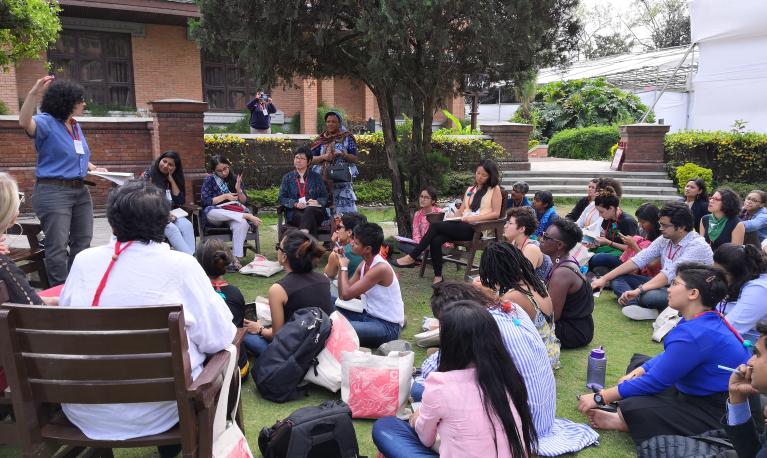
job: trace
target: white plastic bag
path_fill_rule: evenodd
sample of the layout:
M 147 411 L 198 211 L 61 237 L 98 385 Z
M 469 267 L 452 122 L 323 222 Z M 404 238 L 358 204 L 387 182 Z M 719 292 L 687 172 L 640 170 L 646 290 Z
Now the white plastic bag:
M 247 441 L 242 431 L 236 423 L 234 416 L 237 411 L 240 395 L 240 377 L 236 377 L 237 401 L 234 406 L 230 417 L 227 416 L 227 408 L 232 377 L 235 370 L 237 357 L 237 350 L 234 345 L 230 345 L 226 350 L 231 354 L 224 377 L 216 409 L 213 426 L 213 437 L 212 458 L 253 458 Z
M 331 333 L 327 340 L 324 348 L 317 357 L 318 363 L 315 375 L 315 367 L 310 368 L 306 375 L 304 380 L 326 388 L 332 392 L 336 392 L 341 389 L 342 377 L 341 356 L 342 352 L 353 352 L 358 350 L 360 346 L 359 339 L 350 322 L 340 312 L 336 311 L 329 316 L 332 322 Z
M 246 275 L 254 275 L 266 277 L 269 277 L 283 270 L 282 266 L 277 261 L 269 261 L 264 255 L 256 254 L 253 260 L 245 266 L 241 268 L 239 272 Z
M 668 306 L 663 312 L 661 312 L 654 322 L 653 327 L 652 339 L 657 342 L 661 342 L 664 337 L 677 325 L 680 319 L 678 311 Z
M 365 302 L 361 299 L 357 299 L 343 300 L 339 297 L 335 302 L 335 306 L 354 312 L 361 313 L 365 310 Z
M 342 386 L 341 390 L 342 400 L 350 406 L 353 418 L 381 418 L 385 416 L 402 415 L 406 409 L 406 405 L 410 392 L 414 356 L 414 352 L 392 352 L 387 356 L 377 356 L 365 352 L 357 351 L 355 352 L 343 352 L 341 357 L 342 371 Z
M 255 301 L 256 311 L 256 316 L 260 323 L 264 326 L 271 326 L 272 322 L 271 314 L 271 310 L 267 299 L 258 295 Z

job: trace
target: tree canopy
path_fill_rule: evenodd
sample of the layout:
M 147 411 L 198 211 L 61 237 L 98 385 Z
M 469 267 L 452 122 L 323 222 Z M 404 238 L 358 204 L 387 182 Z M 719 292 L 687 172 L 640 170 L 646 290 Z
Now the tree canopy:
M 45 0 L 2 0 L 0 4 L 0 70 L 25 58 L 39 58 L 40 54 L 56 39 L 61 27 L 58 15 L 60 8 L 57 2 L 49 2 Z
M 221 52 L 237 58 L 248 67 L 253 78 L 263 85 L 289 84 L 297 78 L 349 77 L 364 82 L 376 98 L 381 118 L 388 161 L 392 171 L 392 190 L 399 230 L 404 233 L 410 230 L 410 213 L 407 208 L 407 196 L 415 197 L 421 188 L 436 181 L 428 162 L 431 155 L 432 122 L 434 113 L 450 97 L 462 93 L 467 78 L 489 81 L 521 79 L 536 67 L 563 63 L 567 53 L 574 48 L 574 38 L 579 26 L 573 12 L 578 0 L 540 0 L 533 2 L 522 0 L 400 0 L 395 2 L 378 0 L 198 0 L 202 17 L 192 32 L 208 52 Z M 407 101 L 413 112 L 406 113 L 413 121 L 412 134 L 407 138 L 398 137 L 395 125 L 395 97 Z
M 541 140 L 547 140 L 560 130 L 590 126 L 637 122 L 648 108 L 637 96 L 607 83 L 603 78 L 547 83 L 538 88 L 534 100 L 530 105 L 529 115 L 525 116 L 520 111 L 516 112 L 512 120 L 516 122 L 528 122 L 534 125 L 534 135 Z M 646 122 L 653 122 L 652 112 Z

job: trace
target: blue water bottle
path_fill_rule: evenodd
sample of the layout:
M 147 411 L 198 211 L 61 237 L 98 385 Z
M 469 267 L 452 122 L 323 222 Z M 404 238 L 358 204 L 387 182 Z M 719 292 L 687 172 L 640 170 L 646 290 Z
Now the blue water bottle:
M 602 346 L 592 350 L 588 359 L 586 388 L 597 391 L 603 389 L 605 384 L 607 359 L 605 352 Z

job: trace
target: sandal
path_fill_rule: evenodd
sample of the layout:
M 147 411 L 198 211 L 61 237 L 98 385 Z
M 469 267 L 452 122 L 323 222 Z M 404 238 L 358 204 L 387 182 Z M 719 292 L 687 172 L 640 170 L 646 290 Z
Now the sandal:
M 389 262 L 393 267 L 402 268 L 412 268 L 416 267 L 417 263 L 415 260 L 413 263 L 407 265 L 399 264 L 397 259 L 390 259 Z

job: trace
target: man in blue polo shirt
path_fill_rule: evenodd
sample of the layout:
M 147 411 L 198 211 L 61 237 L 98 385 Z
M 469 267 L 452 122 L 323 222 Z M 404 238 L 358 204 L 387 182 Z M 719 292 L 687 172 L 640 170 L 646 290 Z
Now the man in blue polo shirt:
M 90 194 L 84 183 L 84 177 L 90 171 L 107 171 L 102 168 L 96 168 L 90 161 L 90 150 L 80 127 L 73 117 L 81 115 L 85 107 L 84 89 L 79 85 L 69 81 L 54 81 L 54 76 L 46 76 L 37 81 L 26 97 L 19 116 L 19 124 L 34 141 L 37 154 L 36 182 L 32 199 L 33 208 L 39 219 L 45 236 L 45 256 L 49 281 L 52 286 L 64 283 L 68 273 L 68 268 L 77 254 L 90 246 L 93 230 L 93 214 Z M 34 115 L 38 103 L 42 113 Z

